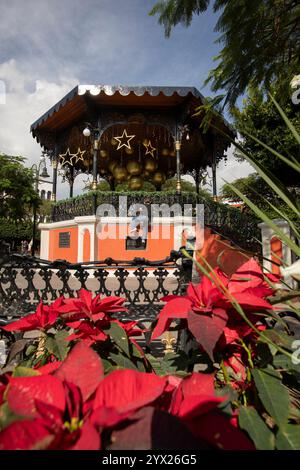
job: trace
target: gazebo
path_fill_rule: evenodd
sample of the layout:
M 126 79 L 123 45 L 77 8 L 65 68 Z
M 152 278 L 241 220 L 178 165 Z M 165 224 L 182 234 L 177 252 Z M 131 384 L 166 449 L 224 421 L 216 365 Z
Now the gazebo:
M 70 184 L 70 199 L 63 207 L 57 203 L 54 207 L 52 222 L 48 224 L 40 224 L 41 234 L 41 256 L 45 259 L 64 258 L 71 261 L 89 261 L 105 257 L 112 249 L 117 251 L 119 257 L 126 259 L 132 255 L 125 244 L 101 243 L 96 234 L 97 220 L 96 210 L 99 203 L 98 180 L 106 180 L 109 184 L 111 195 L 103 193 L 101 202 L 110 202 L 118 185 L 123 184 L 140 202 L 144 202 L 140 192 L 147 190 L 147 183 L 153 186 L 158 193 L 167 179 L 176 178 L 176 201 L 182 201 L 181 180 L 183 174 L 193 175 L 198 193 L 203 173 L 207 167 L 212 167 L 212 178 L 213 196 L 216 196 L 216 167 L 229 145 L 229 141 L 224 137 L 223 132 L 233 136 L 233 131 L 222 117 L 214 117 L 213 125 L 205 131 L 199 127 L 204 115 L 195 111 L 206 102 L 204 98 L 194 87 L 134 87 L 124 86 L 79 85 L 31 125 L 31 132 L 51 160 L 53 171 L 53 183 L 52 200 L 56 201 L 58 168 Z M 91 192 L 83 202 L 73 198 L 73 183 L 77 174 L 86 174 L 91 176 Z M 161 258 L 163 254 L 167 255 L 173 246 L 164 242 L 160 250 L 151 245 L 152 220 L 147 246 L 142 254 Z M 130 219 L 121 221 L 119 216 L 118 224 L 128 224 Z

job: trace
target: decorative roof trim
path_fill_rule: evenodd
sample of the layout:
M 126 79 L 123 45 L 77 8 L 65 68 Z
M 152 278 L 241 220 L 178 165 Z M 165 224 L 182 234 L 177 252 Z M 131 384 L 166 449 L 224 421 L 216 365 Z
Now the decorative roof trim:
M 136 87 L 117 85 L 79 85 L 74 88 L 64 97 L 32 124 L 30 130 L 32 133 L 44 122 L 56 112 L 63 107 L 77 95 L 82 96 L 88 94 L 92 96 L 98 96 L 101 92 L 108 96 L 112 96 L 117 92 L 123 96 L 127 96 L 132 92 L 137 96 L 141 97 L 147 93 L 151 96 L 157 96 L 161 93 L 168 97 L 172 97 L 175 93 L 182 97 L 184 97 L 190 94 L 199 99 L 204 100 L 204 96 L 194 87 L 170 87 L 148 86 L 134 86 Z

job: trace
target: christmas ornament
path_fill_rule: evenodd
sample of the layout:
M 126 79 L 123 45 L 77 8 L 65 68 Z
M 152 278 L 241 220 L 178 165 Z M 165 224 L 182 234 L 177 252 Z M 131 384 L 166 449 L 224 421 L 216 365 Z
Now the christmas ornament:
M 132 176 L 129 181 L 129 188 L 132 190 L 138 190 L 142 188 L 143 186 L 143 179 L 139 176 Z
M 124 128 L 123 133 L 121 136 L 115 136 L 114 138 L 118 143 L 117 151 L 124 147 L 128 149 L 131 149 L 130 142 L 135 136 L 136 135 L 129 135 L 128 136 L 126 128 L 125 130 Z
M 126 168 L 129 174 L 135 176 L 141 174 L 142 170 L 142 166 L 139 162 L 135 160 L 132 160 L 127 163 Z
M 144 147 L 146 148 L 146 152 L 145 155 L 151 155 L 154 159 L 154 153 L 156 149 L 156 148 L 153 147 L 150 140 L 149 140 L 147 144 L 143 143 Z
M 86 152 L 85 150 L 81 150 L 79 146 L 77 152 L 77 153 L 72 155 L 71 159 L 72 161 L 74 157 L 75 159 L 75 164 L 76 164 L 80 161 L 84 162 L 84 160 L 83 156 Z
M 157 168 L 157 163 L 152 157 L 148 156 L 147 158 L 146 156 L 144 163 L 144 167 L 145 171 L 150 172 L 150 173 L 155 171 Z
M 126 168 L 120 165 L 116 165 L 113 170 L 113 175 L 115 179 L 117 182 L 121 182 L 126 180 L 128 175 Z
M 166 180 L 166 177 L 164 173 L 160 171 L 158 171 L 153 175 L 152 180 L 153 184 L 154 184 L 158 186 L 162 185 Z
M 59 156 L 59 160 L 62 167 L 63 166 L 68 165 L 73 166 L 72 159 L 73 161 L 74 156 L 75 155 L 71 153 L 69 147 L 66 152 L 64 154 L 60 154 Z

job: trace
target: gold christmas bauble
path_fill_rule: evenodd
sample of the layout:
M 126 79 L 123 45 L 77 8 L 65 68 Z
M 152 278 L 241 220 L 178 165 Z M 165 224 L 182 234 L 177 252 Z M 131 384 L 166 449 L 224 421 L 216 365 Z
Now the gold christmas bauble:
M 150 179 L 152 175 L 150 174 L 152 173 L 147 170 L 144 170 L 141 176 L 145 179 Z
M 150 172 L 150 173 L 155 171 L 157 168 L 157 163 L 153 158 L 149 156 L 148 158 L 148 155 L 145 159 L 144 163 L 144 167 L 146 171 Z
M 133 176 L 135 176 L 140 175 L 142 171 L 142 167 L 140 163 L 139 162 L 135 160 L 132 160 L 127 163 L 126 168 L 129 174 Z
M 108 153 L 107 150 L 101 149 L 100 152 L 100 157 L 102 158 L 106 158 L 108 157 Z
M 138 190 L 142 188 L 143 186 L 143 179 L 139 176 L 132 176 L 129 181 L 129 188 L 132 190 Z
M 128 155 L 132 155 L 134 153 L 134 149 L 132 148 L 130 148 L 130 149 L 126 147 L 125 149 L 125 153 Z
M 110 141 L 110 142 L 112 146 L 116 146 L 118 143 L 118 142 L 113 136 Z
M 148 146 L 149 142 L 149 139 L 145 138 L 146 139 L 143 139 L 142 143 L 144 146 Z
M 113 173 L 113 171 L 116 165 L 118 164 L 116 160 L 110 160 L 108 164 L 108 168 L 111 173 Z
M 160 171 L 158 171 L 153 175 L 152 180 L 152 182 L 156 185 L 160 185 L 164 183 L 166 179 L 166 177 L 164 173 Z
M 115 179 L 117 182 L 121 182 L 126 180 L 128 175 L 126 168 L 120 165 L 116 165 L 113 170 L 113 175 Z
M 161 152 L 163 156 L 168 156 L 169 154 L 169 149 L 167 148 L 162 149 L 162 152 Z

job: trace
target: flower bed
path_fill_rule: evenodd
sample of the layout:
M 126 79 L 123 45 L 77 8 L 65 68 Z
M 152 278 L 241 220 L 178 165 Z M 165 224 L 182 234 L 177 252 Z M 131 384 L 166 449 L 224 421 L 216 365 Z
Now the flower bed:
M 51 306 L 40 304 L 36 312 L 4 327 L 5 331 L 39 331 L 38 337 L 29 341 L 23 339 L 15 343 L 0 379 L 0 449 L 223 449 L 228 450 L 273 449 L 300 449 L 299 377 L 300 367 L 294 359 L 292 323 L 280 313 L 286 309 L 278 306 L 282 299 L 275 288 L 279 278 L 264 275 L 256 261 L 252 259 L 243 265 L 230 277 L 218 269 L 207 273 L 198 285 L 189 284 L 186 296 L 169 296 L 164 299 L 166 303 L 152 329 L 152 339 L 156 339 L 171 328 L 174 319 L 180 320 L 179 328 L 187 331 L 194 344 L 192 350 L 166 354 L 162 360 L 145 353 L 136 340 L 142 333 L 136 322 L 120 322 L 112 315 L 123 310 L 124 299 L 117 297 L 93 298 L 90 292 L 81 289 L 77 299 L 58 298 Z M 23 347 L 22 358 L 13 366 Z

